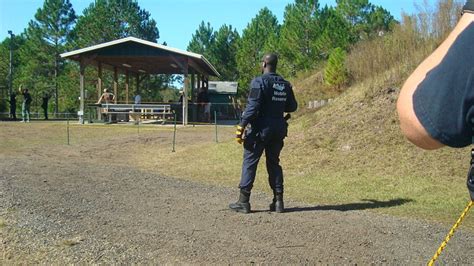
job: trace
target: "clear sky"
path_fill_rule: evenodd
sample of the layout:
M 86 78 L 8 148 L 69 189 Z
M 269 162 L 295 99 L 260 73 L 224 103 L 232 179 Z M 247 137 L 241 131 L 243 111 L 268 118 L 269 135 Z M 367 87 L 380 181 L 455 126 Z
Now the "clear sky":
M 261 8 L 266 6 L 276 15 L 280 23 L 283 19 L 284 7 L 293 0 L 138 0 L 140 7 L 150 12 L 152 17 L 156 20 L 160 35 L 159 43 L 166 41 L 169 46 L 185 50 L 191 38 L 201 21 L 210 22 L 215 31 L 223 24 L 233 25 L 240 33 Z M 34 18 L 35 11 L 43 5 L 43 0 L 0 0 L 0 40 L 4 40 L 8 35 L 8 30 L 12 30 L 14 34 L 20 34 L 27 26 L 29 21 Z M 400 18 L 401 11 L 413 14 L 416 10 L 414 3 L 422 4 L 424 0 L 370 0 L 373 4 L 381 6 L 390 11 L 395 18 Z M 83 10 L 94 0 L 70 0 L 77 15 L 81 15 Z M 321 6 L 335 4 L 335 0 L 320 0 Z M 436 0 L 427 0 L 432 4 Z

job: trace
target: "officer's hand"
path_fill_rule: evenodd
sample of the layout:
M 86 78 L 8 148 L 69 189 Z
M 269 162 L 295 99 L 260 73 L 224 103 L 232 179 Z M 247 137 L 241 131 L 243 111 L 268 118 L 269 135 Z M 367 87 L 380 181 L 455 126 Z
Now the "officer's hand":
M 470 195 L 472 201 L 474 201 L 474 184 L 471 180 L 471 182 L 468 182 L 468 187 Z
M 239 125 L 237 125 L 236 134 L 235 141 L 236 139 L 237 143 L 242 144 L 243 142 L 243 136 L 244 128 Z

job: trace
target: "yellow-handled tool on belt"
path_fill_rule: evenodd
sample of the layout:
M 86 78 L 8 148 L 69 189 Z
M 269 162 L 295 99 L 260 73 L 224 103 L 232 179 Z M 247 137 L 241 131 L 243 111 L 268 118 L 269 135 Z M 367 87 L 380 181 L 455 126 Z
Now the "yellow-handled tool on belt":
M 237 125 L 236 131 L 235 135 L 236 133 L 235 141 L 236 139 L 237 143 L 241 144 L 243 143 L 245 138 L 244 137 L 245 127 L 240 126 L 242 125 Z M 287 121 L 291 118 L 291 114 L 289 113 L 288 113 L 284 116 L 284 120 Z
M 242 144 L 244 140 L 243 137 L 245 129 L 245 128 L 239 125 L 237 125 L 236 134 L 235 140 L 240 144 Z

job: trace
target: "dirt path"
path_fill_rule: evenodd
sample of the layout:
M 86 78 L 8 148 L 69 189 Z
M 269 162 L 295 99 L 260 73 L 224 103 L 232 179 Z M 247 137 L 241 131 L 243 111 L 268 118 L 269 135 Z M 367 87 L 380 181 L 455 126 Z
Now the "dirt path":
M 19 154 L 9 158 L 0 157 L 0 215 L 4 220 L 2 228 L 2 261 L 9 263 L 23 262 L 62 263 L 140 263 L 149 262 L 158 263 L 243 264 L 258 263 L 281 264 L 323 263 L 338 264 L 421 264 L 427 262 L 450 228 L 428 224 L 418 221 L 379 215 L 350 206 L 309 206 L 287 200 L 288 213 L 280 214 L 267 212 L 270 195 L 254 192 L 252 200 L 253 213 L 248 215 L 238 214 L 227 210 L 228 203 L 236 199 L 237 192 L 235 188 L 214 187 L 139 171 L 126 165 L 99 165 L 96 158 L 104 152 L 92 153 L 83 146 L 73 150 L 64 148 L 61 152 L 37 149 L 27 155 Z M 460 230 L 453 239 L 440 259 L 443 263 L 470 264 L 474 261 L 473 246 L 474 234 Z

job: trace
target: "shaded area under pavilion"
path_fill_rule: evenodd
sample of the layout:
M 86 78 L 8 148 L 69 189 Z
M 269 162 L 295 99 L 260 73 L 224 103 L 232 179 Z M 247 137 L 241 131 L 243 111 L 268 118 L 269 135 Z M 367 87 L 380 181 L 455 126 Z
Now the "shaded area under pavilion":
M 79 119 L 79 123 L 84 124 L 85 92 L 85 71 L 86 67 L 91 66 L 97 68 L 97 88 L 98 98 L 102 94 L 103 80 L 102 74 L 104 70 L 108 70 L 113 71 L 113 93 L 116 95 L 115 104 L 118 100 L 118 92 L 119 88 L 118 81 L 120 74 L 125 75 L 125 99 L 119 99 L 128 104 L 129 102 L 129 94 L 130 78 L 135 79 L 137 90 L 141 82 L 147 75 L 162 74 L 179 74 L 184 76 L 183 98 L 187 99 L 189 94 L 194 95 L 197 88 L 201 87 L 208 88 L 208 84 L 209 76 L 219 76 L 218 72 L 212 64 L 202 55 L 162 45 L 133 37 L 128 37 L 122 39 L 116 40 L 61 54 L 62 58 L 73 60 L 78 62 L 80 66 L 80 103 L 78 115 Z M 188 101 L 183 101 L 182 107 L 183 111 L 183 125 L 187 125 L 188 121 Z

